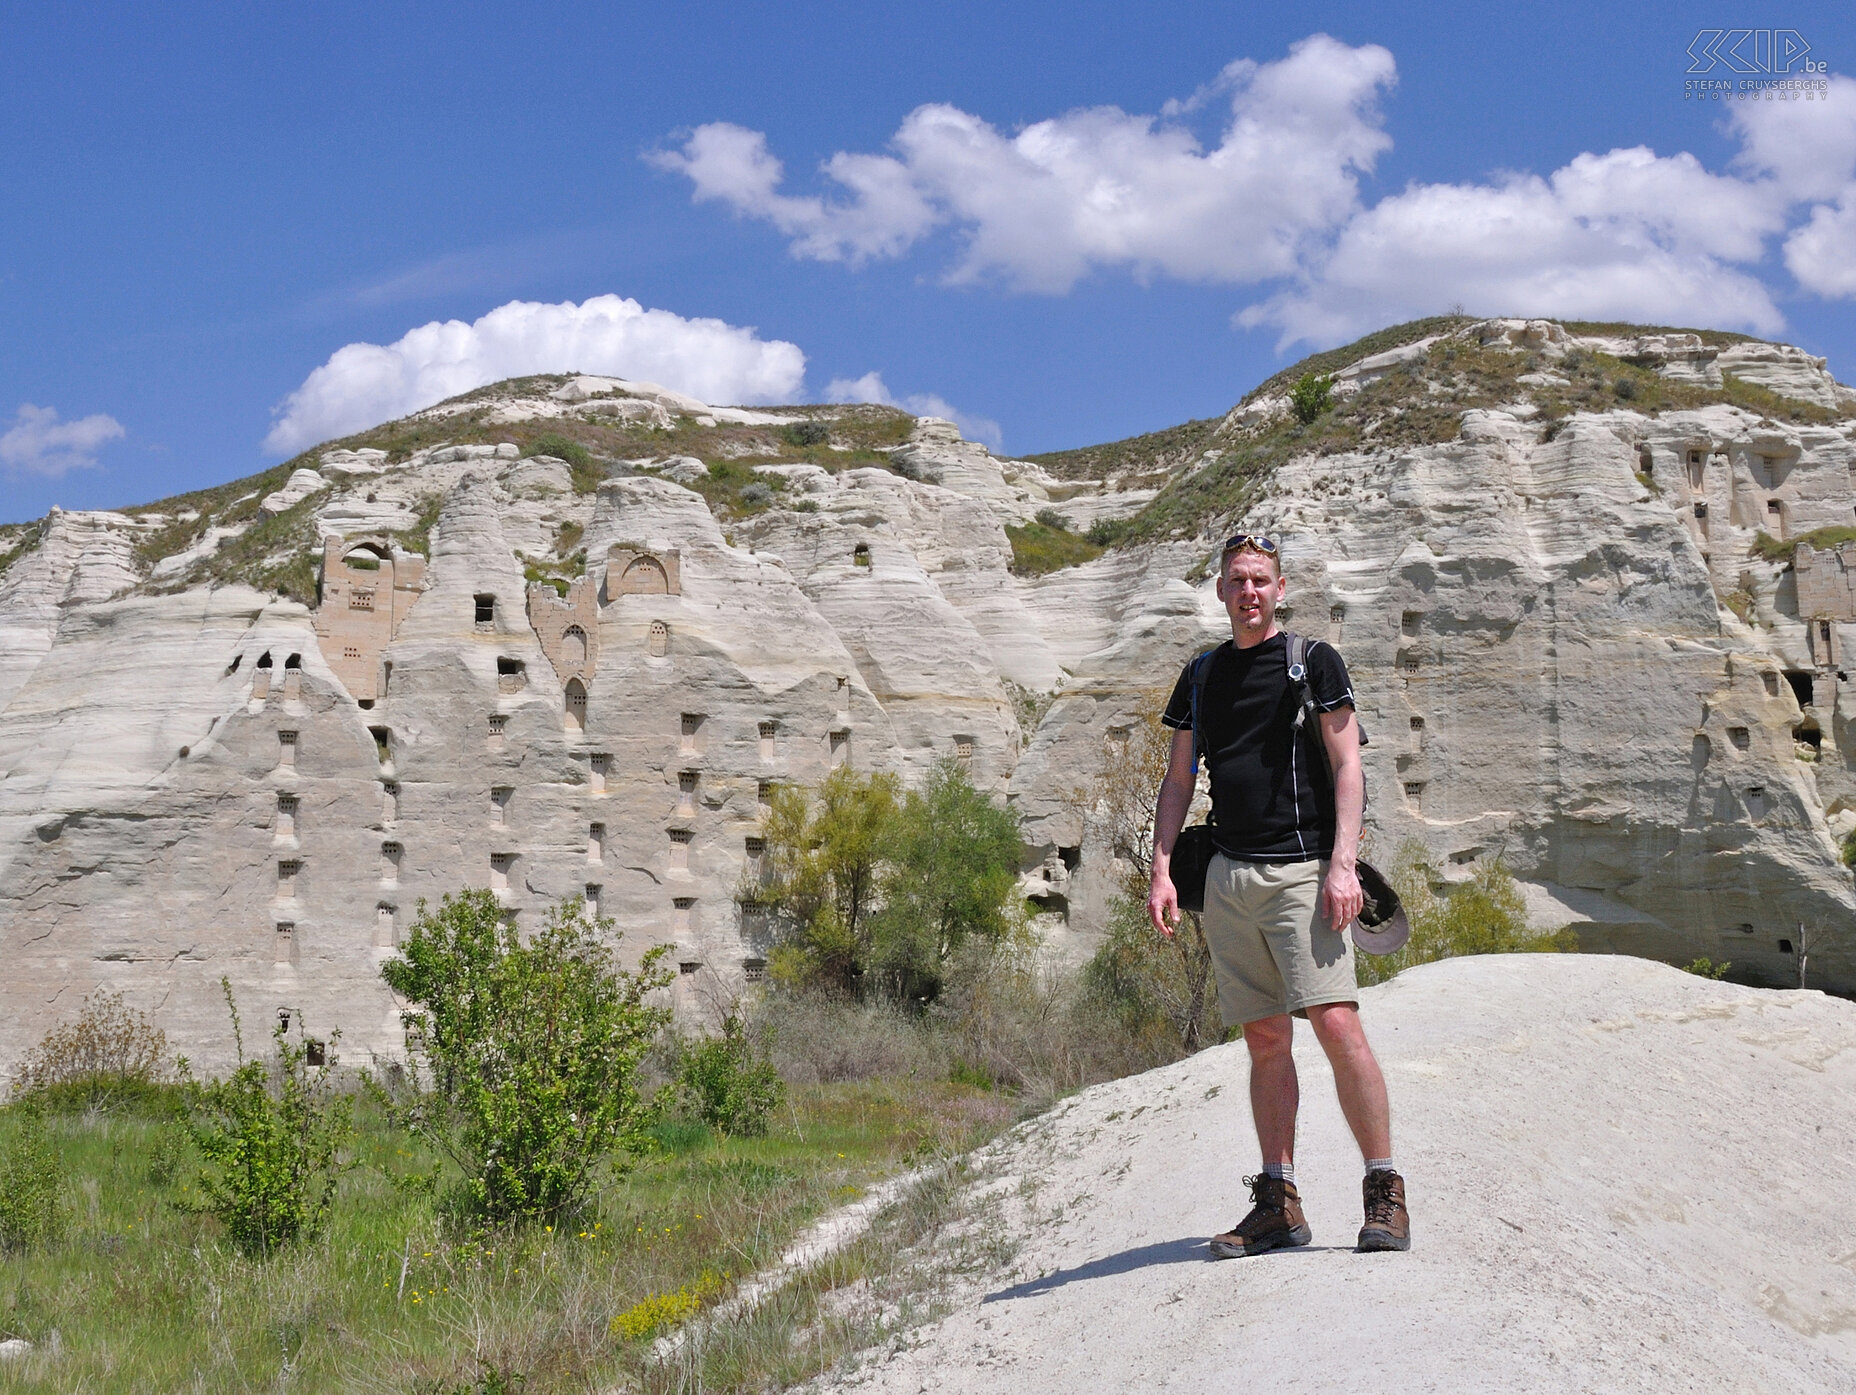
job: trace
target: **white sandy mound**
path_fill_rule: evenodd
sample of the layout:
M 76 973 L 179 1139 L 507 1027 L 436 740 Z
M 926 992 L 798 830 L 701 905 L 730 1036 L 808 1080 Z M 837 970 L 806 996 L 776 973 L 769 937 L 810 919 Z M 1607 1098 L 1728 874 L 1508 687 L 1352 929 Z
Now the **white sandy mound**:
M 1304 1023 L 1296 1035 L 1303 1099 L 1297 1170 L 1315 1241 L 1311 1249 L 1209 1262 L 1203 1239 L 1235 1222 L 1248 1205 L 1239 1175 L 1257 1170 L 1241 1043 L 1084 1093 L 992 1147 L 1009 1227 L 1022 1242 L 1010 1273 L 994 1275 L 909 1348 L 845 1379 L 882 1390 L 1056 1392 L 1145 1390 L 1835 1392 L 1856 1391 L 1856 1005 L 1817 994 L 1744 989 L 1623 957 L 1533 955 L 1460 959 L 1417 969 L 1362 995 L 1365 1019 L 1390 1081 L 1397 1159 L 1408 1180 L 1415 1239 L 1410 1254 L 1352 1254 L 1360 1219 L 1359 1158 L 1334 1101 L 1331 1074 Z

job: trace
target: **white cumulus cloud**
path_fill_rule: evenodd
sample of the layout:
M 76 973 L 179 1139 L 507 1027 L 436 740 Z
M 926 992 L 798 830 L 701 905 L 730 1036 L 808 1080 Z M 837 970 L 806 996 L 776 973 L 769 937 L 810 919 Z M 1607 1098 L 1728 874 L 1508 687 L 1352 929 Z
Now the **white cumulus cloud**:
M 1137 275 L 1240 283 L 1292 273 L 1309 238 L 1329 231 L 1357 208 L 1357 179 L 1391 143 L 1380 127 L 1377 98 L 1396 81 L 1392 55 L 1378 45 L 1355 48 L 1318 34 L 1300 42 L 1279 62 L 1229 64 L 1212 90 L 1229 94 L 1230 116 L 1216 145 L 1207 150 L 1180 117 L 1207 101 L 1204 92 L 1158 116 L 1127 113 L 1113 106 L 1072 111 L 1005 135 L 983 119 L 948 104 L 928 104 L 910 113 L 892 139 L 893 154 L 836 153 L 822 170 L 840 192 L 831 198 L 782 194 L 784 171 L 762 134 L 722 122 L 701 126 L 676 150 L 653 153 L 652 163 L 690 178 L 697 201 L 718 200 L 787 234 L 795 256 L 855 264 L 900 255 L 937 227 L 953 228 L 964 248 L 946 278 L 955 283 L 997 279 L 1016 289 L 1062 294 L 1097 267 L 1125 267 Z
M 1835 197 L 1856 175 L 1856 81 L 1840 75 L 1830 77 L 1824 101 L 1757 101 L 1734 104 L 1725 128 L 1742 143 L 1733 166 L 1751 176 L 1769 176 L 1776 192 L 1791 200 L 1822 200 Z
M 94 467 L 100 447 L 125 435 L 124 429 L 111 415 L 95 414 L 71 421 L 61 421 L 55 408 L 23 404 L 17 410 L 13 425 L 0 436 L 0 464 L 10 476 L 28 474 L 56 478 L 73 469 Z
M 760 339 L 753 330 L 710 318 L 687 318 L 613 294 L 574 303 L 508 302 L 471 323 L 453 320 L 420 325 L 389 346 L 354 342 L 338 350 L 275 409 L 276 423 L 264 441 L 265 449 L 285 456 L 327 439 L 370 427 L 500 379 L 527 374 L 576 371 L 648 380 L 715 404 L 796 400 L 803 390 L 805 356 L 794 343 Z
M 1757 102 L 1735 107 L 1730 129 L 1743 141 L 1736 165 L 1752 174 L 1764 176 L 1788 197 L 1813 203 L 1806 220 L 1785 238 L 1784 262 L 1803 289 L 1828 298 L 1856 296 L 1856 79 L 1831 77 L 1826 102 Z
M 1856 187 L 1851 188 L 1836 205 L 1819 205 L 1814 209 L 1809 222 L 1792 233 L 1785 243 L 1785 264 L 1802 286 L 1826 298 L 1856 297 Z
M 924 104 L 907 115 L 883 152 L 839 152 L 821 165 L 823 193 L 794 192 L 764 133 L 714 122 L 646 158 L 691 180 L 693 196 L 775 226 L 798 257 L 856 265 L 906 255 L 939 232 L 958 247 L 942 278 L 1060 295 L 1103 269 L 1194 282 L 1260 286 L 1265 298 L 1233 317 L 1238 325 L 1275 327 L 1283 342 L 1335 343 L 1391 321 L 1447 310 L 1688 323 L 1776 333 L 1784 328 L 1768 255 L 1777 243 L 1799 290 L 1827 298 L 1856 296 L 1856 80 L 1836 75 L 1809 101 L 1796 94 L 1723 106 L 1722 129 L 1739 148 L 1724 170 L 1712 171 L 1691 153 L 1660 154 L 1644 146 L 1582 153 L 1550 173 L 1511 169 L 1456 183 L 1414 183 L 1367 206 L 1358 187 L 1389 145 L 1378 102 L 1398 81 L 1393 55 L 1377 45 L 1353 47 L 1316 33 L 1273 62 L 1234 61 L 1201 89 L 1146 116 L 1108 106 L 1078 109 L 1007 132 L 949 103 Z M 1197 133 L 1215 115 L 1223 123 L 1213 137 Z
M 996 452 L 1002 449 L 1002 430 L 996 420 L 962 412 L 937 394 L 911 394 L 899 399 L 892 394 L 878 371 L 872 370 L 855 379 L 835 378 L 826 386 L 825 401 L 836 403 L 867 403 L 899 407 L 917 416 L 931 416 L 954 422 L 966 439 L 983 443 Z
M 1471 313 L 1533 315 L 1733 326 L 1771 334 L 1784 324 L 1766 286 L 1733 263 L 1758 259 L 1765 240 L 1785 227 L 1785 202 L 1764 185 L 1710 173 L 1688 153 L 1664 158 L 1643 147 L 1579 156 L 1549 177 L 1519 174 L 1491 183 L 1414 185 L 1358 214 L 1340 231 L 1329 251 L 1309 260 L 1295 286 L 1239 314 L 1238 324 L 1276 326 L 1284 342 L 1339 342 L 1386 323 L 1462 306 Z

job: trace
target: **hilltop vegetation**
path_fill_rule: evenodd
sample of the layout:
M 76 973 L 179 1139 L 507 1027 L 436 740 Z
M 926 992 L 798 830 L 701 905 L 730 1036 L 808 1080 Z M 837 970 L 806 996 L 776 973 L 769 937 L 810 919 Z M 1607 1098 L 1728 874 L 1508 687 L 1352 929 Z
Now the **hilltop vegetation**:
M 1102 444 L 1024 457 L 1075 491 L 1111 480 L 1117 490 L 1158 489 L 1140 512 L 1071 541 L 1038 524 L 1023 525 L 1012 535 L 1020 570 L 1031 574 L 1085 560 L 1102 548 L 1213 533 L 1245 512 L 1278 466 L 1295 456 L 1439 444 L 1456 439 L 1464 411 L 1531 403 L 1547 440 L 1572 413 L 1626 409 L 1650 416 L 1718 403 L 1732 405 L 1773 423 L 1829 423 L 1848 416 L 1725 376 L 1718 388 L 1664 378 L 1650 359 L 1627 361 L 1584 348 L 1554 356 L 1479 345 L 1457 332 L 1479 321 L 1455 314 L 1409 321 L 1305 357 L 1258 384 L 1229 412 Z M 515 403 L 549 398 L 571 375 L 535 375 L 485 386 L 403 419 L 332 441 L 255 475 L 124 510 L 142 526 L 135 557 L 147 569 L 200 543 L 210 528 L 241 531 L 163 582 L 162 589 L 235 580 L 314 603 L 316 514 L 325 497 L 317 493 L 275 516 L 261 514 L 259 502 L 331 450 L 380 450 L 392 465 L 439 446 L 512 445 L 524 456 L 546 454 L 567 461 L 575 492 L 590 493 L 620 462 L 684 456 L 703 462 L 708 475 L 690 483 L 724 522 L 787 505 L 785 480 L 755 473 L 757 463 L 804 463 L 834 471 L 863 465 L 897 470 L 890 453 L 909 438 L 915 418 L 896 408 L 875 405 L 789 406 L 754 409 L 778 421 L 741 424 L 693 411 L 651 410 L 617 389 L 563 407 L 560 415 L 522 416 Z M 1250 411 L 1362 360 L 1429 338 L 1439 339 L 1427 351 L 1314 414 Z M 1730 331 L 1570 321 L 1563 324 L 1572 335 L 1619 337 L 1682 333 L 1716 349 L 1759 340 Z M 36 545 L 38 526 L 0 527 L 0 573 Z M 419 502 L 417 524 L 400 532 L 400 546 L 424 553 L 440 501 L 436 493 Z
M 1830 424 L 1850 414 L 1791 398 L 1725 374 L 1719 387 L 1664 378 L 1648 360 L 1628 360 L 1578 347 L 1556 357 L 1446 337 L 1347 396 L 1334 395 L 1327 408 L 1305 421 L 1292 412 L 1277 412 L 1246 423 L 1232 414 L 1203 435 L 1204 448 L 1188 468 L 1174 473 L 1154 499 L 1130 520 L 1118 541 L 1137 542 L 1206 535 L 1243 516 L 1278 467 L 1299 455 L 1335 456 L 1353 452 L 1443 444 L 1457 439 L 1465 412 L 1526 404 L 1535 409 L 1534 421 L 1549 441 L 1573 413 L 1629 410 L 1648 416 L 1718 404 L 1734 406 L 1771 423 Z M 1245 398 L 1245 404 L 1289 394 L 1294 384 L 1469 323 L 1456 317 L 1440 317 L 1388 328 L 1346 347 L 1310 356 L 1268 380 Z M 1626 326 L 1580 325 L 1581 333 L 1644 333 Z M 1713 333 L 1713 342 L 1745 342 L 1747 337 Z M 1123 459 L 1135 455 L 1135 442 L 1121 443 Z

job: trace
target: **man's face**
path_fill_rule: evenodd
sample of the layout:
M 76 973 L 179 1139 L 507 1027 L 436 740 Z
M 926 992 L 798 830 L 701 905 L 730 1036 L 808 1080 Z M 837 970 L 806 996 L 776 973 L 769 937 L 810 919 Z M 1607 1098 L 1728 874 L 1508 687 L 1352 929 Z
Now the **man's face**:
M 1277 571 L 1274 559 L 1258 551 L 1247 549 L 1232 554 L 1218 583 L 1217 592 L 1232 621 L 1234 637 L 1241 646 L 1267 638 L 1271 632 L 1275 611 L 1286 591 L 1286 581 Z

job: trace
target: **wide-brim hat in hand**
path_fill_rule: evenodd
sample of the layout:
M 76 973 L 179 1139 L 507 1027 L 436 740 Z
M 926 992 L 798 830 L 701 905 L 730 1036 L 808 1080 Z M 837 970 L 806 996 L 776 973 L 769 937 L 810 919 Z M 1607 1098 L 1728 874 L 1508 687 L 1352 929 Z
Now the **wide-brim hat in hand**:
M 1359 950 L 1375 955 L 1390 954 L 1404 947 L 1410 938 L 1410 924 L 1397 894 L 1383 875 L 1369 863 L 1361 861 L 1355 865 L 1364 898 L 1362 909 L 1351 927 L 1351 938 Z

